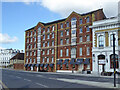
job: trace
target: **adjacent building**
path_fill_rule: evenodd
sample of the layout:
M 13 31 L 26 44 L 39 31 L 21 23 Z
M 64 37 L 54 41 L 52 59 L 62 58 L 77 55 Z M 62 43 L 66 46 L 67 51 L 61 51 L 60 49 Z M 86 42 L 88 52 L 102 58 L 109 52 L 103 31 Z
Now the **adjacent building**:
M 21 51 L 19 50 L 14 49 L 10 48 L 12 49 L 0 49 L 0 67 L 6 67 L 10 65 L 10 59 L 14 56 L 19 52 Z
M 10 59 L 10 64 L 13 69 L 20 70 L 24 70 L 24 53 L 18 53 Z
M 120 22 L 118 21 L 118 17 L 111 17 L 113 18 L 108 18 L 103 20 L 95 21 L 94 20 L 92 27 L 91 25 L 92 31 L 93 45 L 92 52 L 93 70 L 92 68 L 93 72 L 93 73 L 97 73 L 101 74 L 103 72 L 112 72 L 110 73 L 114 72 L 113 65 L 113 34 L 115 34 L 115 54 L 116 66 L 116 70 L 117 72 L 120 68 Z
M 84 71 L 92 71 L 92 29 L 88 27 L 91 26 L 94 20 L 95 21 L 102 20 L 106 18 L 106 17 L 104 14 L 103 9 L 99 9 L 97 10 L 83 14 L 79 14 L 75 12 L 72 12 L 67 18 L 51 22 L 47 23 L 44 23 L 40 22 L 35 26 L 25 31 L 25 63 L 24 61 L 25 66 L 25 70 L 44 71 L 42 70 L 49 71 L 53 71 L 57 72 L 64 71 L 69 71 L 71 72 L 72 70 L 77 71 L 83 72 Z

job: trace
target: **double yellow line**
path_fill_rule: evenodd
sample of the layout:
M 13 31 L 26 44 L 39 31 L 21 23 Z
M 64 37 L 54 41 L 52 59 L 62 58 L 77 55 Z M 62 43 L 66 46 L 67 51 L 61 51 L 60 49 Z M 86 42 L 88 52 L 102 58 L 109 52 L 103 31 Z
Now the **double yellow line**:
M 7 90 L 9 90 L 7 86 L 0 80 L 0 84 L 3 85 L 1 86 Z

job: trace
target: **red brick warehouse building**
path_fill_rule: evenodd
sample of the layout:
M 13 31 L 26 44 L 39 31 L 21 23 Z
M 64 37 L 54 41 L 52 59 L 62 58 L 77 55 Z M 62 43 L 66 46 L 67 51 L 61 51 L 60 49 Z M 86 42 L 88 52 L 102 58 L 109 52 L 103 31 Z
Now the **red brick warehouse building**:
M 75 12 L 72 12 L 67 18 L 51 22 L 47 23 L 45 23 L 39 22 L 36 26 L 25 31 L 25 63 L 24 61 L 25 66 L 25 70 L 42 71 L 66 71 L 72 71 L 73 68 L 76 71 L 82 71 L 80 72 L 87 71 L 92 71 L 92 30 L 88 27 L 91 26 L 93 21 L 101 20 L 106 18 L 106 16 L 104 14 L 103 9 L 98 9 L 98 10 L 83 14 L 79 14 Z

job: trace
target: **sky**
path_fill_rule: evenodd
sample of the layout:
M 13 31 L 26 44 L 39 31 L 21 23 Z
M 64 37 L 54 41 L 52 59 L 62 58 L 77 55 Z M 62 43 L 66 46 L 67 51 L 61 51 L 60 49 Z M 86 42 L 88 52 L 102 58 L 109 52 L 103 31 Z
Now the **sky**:
M 0 48 L 10 48 L 24 50 L 25 42 L 25 30 L 26 30 L 36 25 L 37 25 L 38 22 L 50 22 L 56 20 L 62 19 L 67 17 L 71 14 L 70 13 L 74 11 L 80 14 L 88 12 L 102 8 L 105 14 L 108 18 L 110 17 L 117 16 L 118 8 L 118 1 L 120 0 L 2 0 L 2 5 L 0 2 L 0 21 L 1 19 L 0 26 L 0 30 L 1 28 L 0 35 Z

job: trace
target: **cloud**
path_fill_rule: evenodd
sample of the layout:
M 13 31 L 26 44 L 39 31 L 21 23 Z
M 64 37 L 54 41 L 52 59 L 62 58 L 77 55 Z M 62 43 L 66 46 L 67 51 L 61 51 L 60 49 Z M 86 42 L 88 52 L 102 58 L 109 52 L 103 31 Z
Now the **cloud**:
M 4 48 L 0 46 L 0 49 L 6 49 Z
M 118 9 L 117 11 L 118 6 L 117 5 L 119 0 L 42 0 L 41 4 L 42 6 L 47 8 L 51 11 L 58 13 L 64 17 L 68 16 L 72 11 L 75 11 L 82 14 L 83 13 L 89 12 L 93 10 L 100 9 L 98 8 L 103 8 L 105 12 L 107 15 L 108 16 L 115 16 L 115 15 L 117 16 Z
M 39 4 L 44 7 L 49 9 L 51 11 L 59 14 L 63 17 L 67 17 L 72 11 L 76 11 L 76 12 L 81 14 L 84 13 L 88 12 L 102 8 L 103 8 L 104 11 L 106 16 L 109 17 L 113 16 L 117 16 L 118 12 L 118 1 L 120 0 L 3 0 L 3 2 L 23 2 L 28 5 L 30 5 L 32 3 L 38 2 L 36 3 Z
M 18 39 L 17 37 L 11 37 L 7 34 L 4 34 L 0 33 L 0 43 L 5 44 L 16 42 Z

